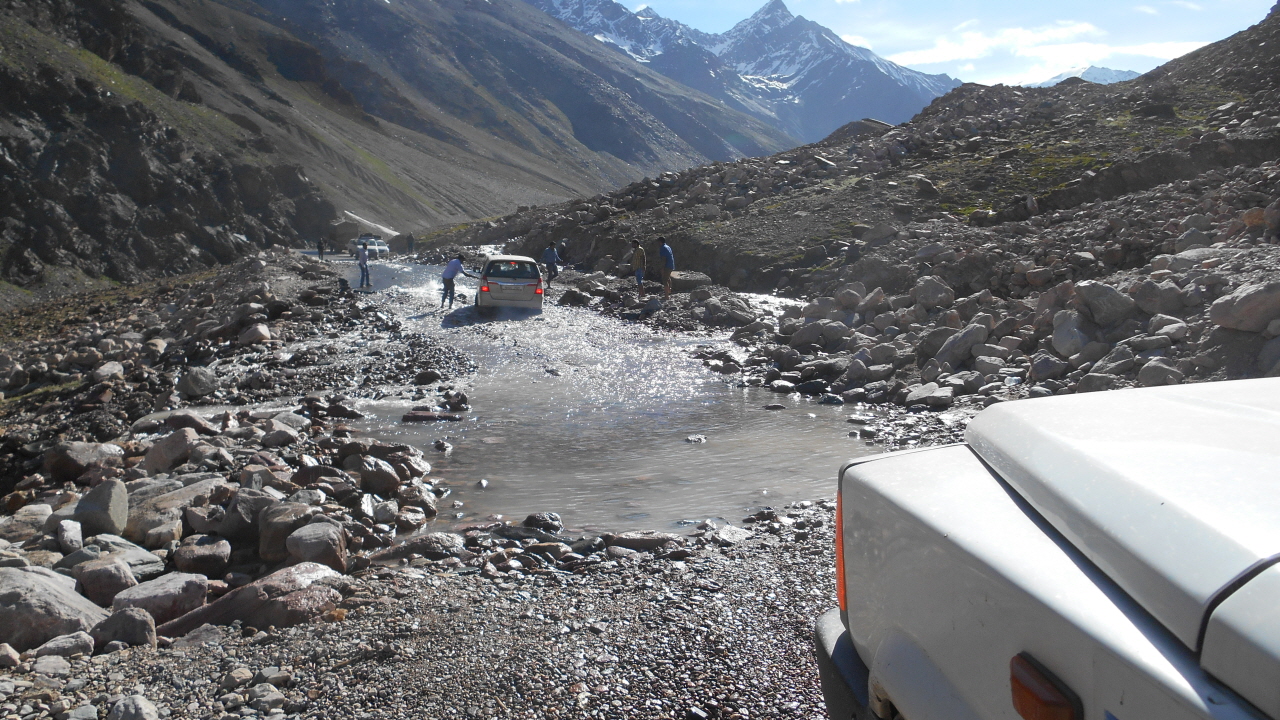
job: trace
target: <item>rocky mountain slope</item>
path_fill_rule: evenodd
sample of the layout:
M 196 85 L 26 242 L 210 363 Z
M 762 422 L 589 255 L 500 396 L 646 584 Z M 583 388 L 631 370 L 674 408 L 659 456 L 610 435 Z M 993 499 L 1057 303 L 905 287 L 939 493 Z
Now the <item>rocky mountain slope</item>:
M 633 12 L 613 0 L 525 0 L 571 26 L 644 63 L 656 71 L 722 100 L 729 106 L 770 122 L 775 127 L 806 142 L 817 141 L 851 120 L 869 116 L 894 123 L 906 120 L 935 98 L 960 84 L 946 75 L 928 75 L 896 65 L 863 48 L 852 46 L 827 28 L 791 13 L 782 0 L 771 0 L 756 13 L 723 34 L 708 34 L 666 18 L 647 7 Z
M 791 143 L 782 133 L 605 49 L 518 1 L 381 3 L 347 0 L 332 3 L 216 0 L 36 0 L 0 8 L 0 164 L 0 276 L 6 305 L 101 279 L 124 281 L 231 261 L 255 247 L 316 241 L 346 212 L 402 230 L 484 217 L 530 203 L 597 192 L 648 173 L 779 150 Z
M 851 123 L 822 142 L 777 155 L 662 175 L 599 198 L 518 213 L 486 226 L 441 236 L 439 242 L 511 241 L 511 248 L 531 253 L 553 239 L 587 270 L 625 271 L 629 240 L 668 237 L 682 269 L 701 271 L 722 286 L 808 300 L 795 317 L 762 316 L 719 290 L 651 307 L 586 277 L 580 289 L 594 307 L 638 313 L 671 327 L 740 326 L 739 340 L 756 349 L 749 358 L 714 359 L 731 372 L 814 366 L 795 377 L 759 377 L 768 382 L 816 381 L 802 391 L 907 402 L 913 391 L 931 383 L 949 397 L 1013 397 L 1140 384 L 1243 377 L 1280 372 L 1280 331 L 1280 92 L 1275 81 L 1280 14 L 1275 9 L 1262 23 L 1130 82 L 1109 86 L 1081 83 L 1039 88 L 965 86 L 935 101 L 911 121 L 893 128 L 868 122 Z M 953 334 L 968 346 L 945 346 Z
M 1126 70 L 1117 70 L 1095 66 L 1086 66 L 1068 70 L 1045 81 L 1028 85 L 1032 87 L 1052 87 L 1072 77 L 1099 84 L 1112 84 L 1134 79 L 1141 75 L 1137 72 Z

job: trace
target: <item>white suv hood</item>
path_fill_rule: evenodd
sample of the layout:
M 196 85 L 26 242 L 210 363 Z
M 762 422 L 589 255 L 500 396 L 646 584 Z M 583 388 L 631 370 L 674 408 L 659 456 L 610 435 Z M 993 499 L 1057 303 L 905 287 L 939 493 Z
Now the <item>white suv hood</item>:
M 1280 379 L 1264 379 L 1055 397 L 999 404 L 982 411 L 968 427 L 966 442 L 1007 482 L 1076 547 L 1193 650 L 1198 650 L 1202 625 L 1217 596 L 1234 590 L 1232 582 L 1280 553 Z

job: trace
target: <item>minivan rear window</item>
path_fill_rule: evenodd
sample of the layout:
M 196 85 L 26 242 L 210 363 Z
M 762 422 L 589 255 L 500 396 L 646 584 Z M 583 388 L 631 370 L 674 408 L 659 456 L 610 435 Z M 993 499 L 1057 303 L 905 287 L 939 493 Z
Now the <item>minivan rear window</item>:
M 535 263 L 527 261 L 491 261 L 486 268 L 483 275 L 490 278 L 511 279 L 536 279 L 541 276 Z

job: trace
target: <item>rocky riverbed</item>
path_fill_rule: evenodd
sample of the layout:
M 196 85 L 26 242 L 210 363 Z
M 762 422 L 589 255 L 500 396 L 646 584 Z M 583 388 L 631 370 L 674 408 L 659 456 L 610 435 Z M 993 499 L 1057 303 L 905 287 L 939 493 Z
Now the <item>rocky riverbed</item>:
M 521 521 L 442 522 L 455 483 L 432 479 L 430 461 L 437 450 L 352 437 L 356 400 L 396 392 L 423 404 L 417 413 L 466 413 L 468 400 L 458 383 L 473 367 L 465 357 L 404 325 L 393 304 L 352 293 L 333 268 L 290 253 L 263 254 L 216 275 L 126 290 L 5 319 L 17 340 L 6 347 L 4 517 L 0 521 L 0 702 L 5 717 L 114 718 L 254 716 L 347 717 L 354 715 L 735 717 L 819 715 L 822 707 L 806 639 L 809 620 L 831 602 L 830 505 L 806 503 L 698 526 L 683 533 L 646 532 L 588 533 L 568 531 L 554 512 L 536 513 Z M 349 351 L 371 340 L 401 348 L 371 355 Z

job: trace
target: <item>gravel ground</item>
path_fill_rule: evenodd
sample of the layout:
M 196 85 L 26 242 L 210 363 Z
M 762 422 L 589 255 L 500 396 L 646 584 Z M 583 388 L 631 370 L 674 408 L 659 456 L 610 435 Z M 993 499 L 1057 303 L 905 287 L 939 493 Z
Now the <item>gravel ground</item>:
M 571 572 L 478 573 L 420 559 L 392 568 L 371 568 L 338 581 L 345 599 L 340 610 L 314 622 L 277 632 L 234 627 L 199 629 L 173 647 L 152 651 L 137 648 L 73 661 L 67 683 L 0 674 L 0 692 L 10 696 L 0 708 L 6 718 L 71 717 L 67 712 L 89 704 L 102 716 L 124 696 L 141 694 L 154 703 L 160 717 L 207 718 L 257 715 L 305 718 L 543 718 L 547 717 L 678 718 L 824 717 L 824 710 L 808 633 L 813 619 L 833 603 L 832 502 L 800 503 L 766 519 L 743 525 L 753 532 L 729 546 L 730 538 L 691 538 L 687 548 L 662 557 L 613 548 L 603 561 Z

